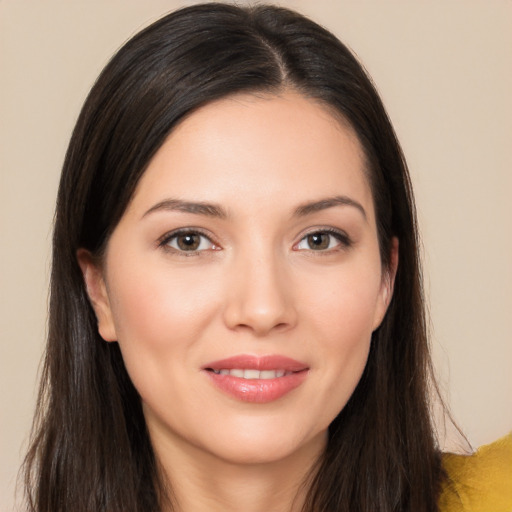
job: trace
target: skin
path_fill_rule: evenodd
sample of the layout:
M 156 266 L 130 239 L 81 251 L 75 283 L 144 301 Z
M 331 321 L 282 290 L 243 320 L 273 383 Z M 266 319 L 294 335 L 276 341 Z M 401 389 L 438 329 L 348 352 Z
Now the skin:
M 390 269 L 382 269 L 371 190 L 364 172 L 364 158 L 355 133 L 320 104 L 289 91 L 277 96 L 239 95 L 206 105 L 182 122 L 171 134 L 151 162 L 121 220 L 110 238 L 102 265 L 96 265 L 90 254 L 81 249 L 78 256 L 103 339 L 119 343 L 130 378 L 141 395 L 147 424 L 157 457 L 171 482 L 178 510 L 299 511 L 303 495 L 301 485 L 325 446 L 327 427 L 348 401 L 364 370 L 372 332 L 380 325 L 390 299 L 397 262 L 395 241 Z M 305 363 L 309 369 L 303 384 L 279 399 L 262 405 L 241 401 L 217 389 L 203 369 L 206 363 L 239 354 L 284 355 Z M 213 204 L 223 215 L 175 207 L 168 199 Z M 171 237 L 179 227 L 202 233 L 194 239 Z M 180 250 L 189 241 L 200 242 L 195 251 Z M 345 201 L 317 202 L 341 196 Z

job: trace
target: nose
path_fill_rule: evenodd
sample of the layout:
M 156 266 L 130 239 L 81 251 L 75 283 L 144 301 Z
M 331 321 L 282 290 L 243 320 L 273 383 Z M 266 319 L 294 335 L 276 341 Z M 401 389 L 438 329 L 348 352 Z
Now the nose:
M 293 298 L 293 287 L 284 263 L 274 256 L 267 255 L 258 257 L 254 255 L 242 257 L 232 264 L 230 270 L 229 287 L 224 312 L 224 321 L 228 328 L 234 330 L 245 330 L 260 338 L 274 331 L 284 331 L 294 327 L 297 321 L 297 314 Z

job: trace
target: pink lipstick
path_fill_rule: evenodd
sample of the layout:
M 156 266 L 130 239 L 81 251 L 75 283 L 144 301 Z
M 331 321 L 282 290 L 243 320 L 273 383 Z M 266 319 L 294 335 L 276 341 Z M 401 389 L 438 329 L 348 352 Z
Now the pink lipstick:
M 211 380 L 219 389 L 237 399 L 243 401 L 257 403 L 267 403 L 279 399 L 300 385 L 308 375 L 308 366 L 300 362 L 287 357 L 278 355 L 256 356 L 244 354 L 217 361 L 211 362 L 202 367 L 205 372 Z

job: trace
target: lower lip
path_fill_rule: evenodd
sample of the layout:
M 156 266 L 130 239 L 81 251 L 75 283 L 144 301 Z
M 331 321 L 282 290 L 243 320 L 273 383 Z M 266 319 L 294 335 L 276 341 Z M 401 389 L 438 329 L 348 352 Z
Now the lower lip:
M 284 396 L 299 386 L 304 381 L 307 376 L 308 370 L 294 372 L 285 376 L 272 379 L 245 379 L 228 375 L 217 374 L 211 371 L 205 371 L 213 383 L 224 392 L 238 400 L 247 402 L 258 403 L 266 403 L 274 401 Z

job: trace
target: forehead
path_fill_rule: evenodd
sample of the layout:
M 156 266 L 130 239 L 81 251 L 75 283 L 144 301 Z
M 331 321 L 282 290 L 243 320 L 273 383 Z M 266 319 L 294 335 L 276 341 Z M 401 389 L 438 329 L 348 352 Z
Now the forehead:
M 351 195 L 372 212 L 371 194 L 365 171 L 365 160 L 361 146 L 352 128 L 320 103 L 292 92 L 279 95 L 236 95 L 207 104 L 183 120 L 173 131 L 151 161 L 136 190 L 131 206 L 139 209 L 170 196 L 180 198 L 228 203 L 227 209 L 239 207 L 247 210 L 251 202 L 260 204 L 264 208 L 303 202 L 317 197 L 326 197 L 338 194 Z

